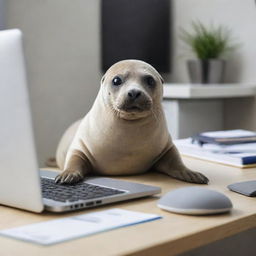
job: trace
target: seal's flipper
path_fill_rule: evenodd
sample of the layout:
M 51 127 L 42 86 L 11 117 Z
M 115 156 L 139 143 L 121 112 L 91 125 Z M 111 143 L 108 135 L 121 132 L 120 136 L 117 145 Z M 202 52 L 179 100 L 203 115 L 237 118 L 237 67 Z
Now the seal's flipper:
M 55 182 L 57 183 L 66 184 L 76 183 L 84 179 L 86 175 L 87 174 L 92 170 L 91 165 L 88 159 L 81 151 L 75 150 L 74 150 L 68 161 L 64 171 L 55 178 Z
M 192 171 L 185 166 L 175 145 L 173 145 L 154 165 L 152 169 L 156 170 L 162 173 L 164 173 L 176 179 L 192 183 L 203 184 L 207 184 L 209 181 L 207 177 L 206 177 L 202 174 L 201 173 Z

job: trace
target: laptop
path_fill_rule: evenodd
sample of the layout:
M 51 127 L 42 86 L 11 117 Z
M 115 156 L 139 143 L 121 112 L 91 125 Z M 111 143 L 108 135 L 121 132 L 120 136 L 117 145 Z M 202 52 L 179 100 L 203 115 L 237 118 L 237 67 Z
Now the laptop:
M 36 212 L 41 212 L 44 210 L 55 212 L 63 212 L 98 206 L 115 202 L 138 198 L 153 195 L 161 192 L 161 188 L 152 186 L 129 182 L 103 177 L 90 177 L 77 184 L 69 185 L 63 185 L 55 184 L 54 179 L 58 173 L 57 171 L 43 170 L 39 170 L 37 160 L 33 132 L 28 93 L 22 44 L 22 32 L 17 29 L 0 31 L 0 114 L 1 118 L 0 133 L 0 204 Z

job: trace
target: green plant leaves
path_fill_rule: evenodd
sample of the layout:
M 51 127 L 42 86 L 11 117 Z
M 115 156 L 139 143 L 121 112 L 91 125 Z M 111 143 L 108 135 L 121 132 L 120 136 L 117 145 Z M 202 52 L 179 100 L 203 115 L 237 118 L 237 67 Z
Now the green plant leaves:
M 210 59 L 214 59 L 222 57 L 226 53 L 235 49 L 235 45 L 231 45 L 231 32 L 228 28 L 224 26 L 220 26 L 216 27 L 212 25 L 209 27 L 204 26 L 201 22 L 197 21 L 192 23 L 192 29 L 193 29 L 192 33 L 182 29 L 181 30 L 180 38 L 188 45 L 189 45 L 198 58 L 203 60 Z

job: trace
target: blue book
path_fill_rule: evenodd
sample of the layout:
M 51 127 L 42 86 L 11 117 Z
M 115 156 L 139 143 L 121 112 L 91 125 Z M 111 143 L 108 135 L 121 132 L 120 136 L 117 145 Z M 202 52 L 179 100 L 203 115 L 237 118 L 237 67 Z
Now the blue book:
M 256 162 L 256 153 L 255 155 L 251 155 L 243 156 L 241 157 L 242 163 L 242 165 L 246 165 L 255 164 Z

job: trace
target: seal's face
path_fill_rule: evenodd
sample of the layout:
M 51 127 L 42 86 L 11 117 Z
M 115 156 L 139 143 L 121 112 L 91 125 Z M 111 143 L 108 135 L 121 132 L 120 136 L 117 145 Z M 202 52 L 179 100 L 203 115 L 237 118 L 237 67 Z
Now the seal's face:
M 136 60 L 124 60 L 126 61 L 121 61 L 113 65 L 102 78 L 102 90 L 104 90 L 104 99 L 117 115 L 121 118 L 129 120 L 140 119 L 154 113 L 154 109 L 160 104 L 162 97 L 163 90 L 162 85 L 163 80 L 158 72 L 150 65 L 144 62 Z

